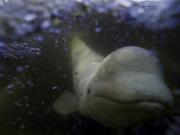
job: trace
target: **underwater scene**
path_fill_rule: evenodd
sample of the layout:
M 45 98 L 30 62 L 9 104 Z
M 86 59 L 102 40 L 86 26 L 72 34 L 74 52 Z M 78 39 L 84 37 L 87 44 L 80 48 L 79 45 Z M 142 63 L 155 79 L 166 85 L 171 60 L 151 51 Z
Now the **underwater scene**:
M 0 0 L 0 135 L 180 135 L 180 39 L 180 0 Z

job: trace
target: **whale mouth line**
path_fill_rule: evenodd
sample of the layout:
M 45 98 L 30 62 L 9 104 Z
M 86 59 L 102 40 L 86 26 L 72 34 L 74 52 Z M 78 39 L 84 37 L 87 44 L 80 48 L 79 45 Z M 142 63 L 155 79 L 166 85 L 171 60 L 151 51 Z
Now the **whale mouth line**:
M 167 108 L 168 106 L 168 105 L 160 101 L 154 100 L 155 101 L 151 100 L 147 100 L 149 99 L 145 100 L 147 99 L 141 100 L 128 101 L 124 101 L 111 98 L 103 96 L 97 95 L 99 96 L 95 96 L 95 98 L 102 99 L 107 101 L 109 100 L 110 102 L 114 102 L 114 103 L 126 105 L 139 106 L 147 106 L 152 107 Z

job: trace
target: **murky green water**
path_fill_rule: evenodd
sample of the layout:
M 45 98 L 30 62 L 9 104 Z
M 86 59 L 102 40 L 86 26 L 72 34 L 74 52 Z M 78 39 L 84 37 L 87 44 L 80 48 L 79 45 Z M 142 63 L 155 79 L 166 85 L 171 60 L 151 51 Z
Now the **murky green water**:
M 178 108 L 180 105 L 179 101 L 180 73 L 179 34 L 179 2 L 175 0 L 171 2 L 167 0 L 164 5 L 158 1 L 143 2 L 128 0 L 101 1 L 87 0 L 66 0 L 68 1 L 56 0 L 52 1 L 32 0 L 23 1 L 19 0 L 15 1 L 11 0 L 8 1 L 0 0 L 0 95 L 0 134 L 5 135 L 91 135 L 159 135 L 178 135 L 180 130 L 180 112 Z M 173 109 L 169 111 L 170 114 L 152 120 L 150 119 L 144 122 L 139 122 L 136 124 L 131 124 L 127 121 L 120 127 L 116 129 L 107 127 L 93 119 L 85 116 L 77 112 L 64 116 L 56 112 L 52 105 L 64 91 L 74 91 L 73 82 L 73 68 L 71 53 L 71 37 L 77 34 L 93 51 L 103 57 L 107 56 L 114 51 L 120 48 L 130 46 L 137 46 L 148 50 L 153 56 L 158 57 L 161 64 L 159 66 L 164 78 L 165 83 L 172 93 L 175 91 L 177 96 L 174 96 L 174 104 Z

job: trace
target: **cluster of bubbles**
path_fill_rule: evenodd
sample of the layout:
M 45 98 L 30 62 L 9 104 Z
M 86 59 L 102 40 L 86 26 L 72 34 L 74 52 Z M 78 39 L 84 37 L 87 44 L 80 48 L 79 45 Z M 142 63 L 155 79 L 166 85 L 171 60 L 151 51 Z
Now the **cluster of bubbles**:
M 5 43 L 1 42 L 0 43 L 0 57 L 6 58 L 10 58 L 21 59 L 23 56 L 23 58 L 31 56 L 29 57 L 32 57 L 40 55 L 41 51 L 40 48 L 34 48 L 27 45 L 17 44 L 15 44 L 7 46 Z
M 135 14 L 135 18 L 138 23 L 142 23 L 143 24 L 147 27 L 155 30 L 162 29 L 170 28 L 174 28 L 179 25 L 180 19 L 180 2 L 177 0 L 161 0 L 151 3 L 153 5 L 148 6 L 148 8 L 145 12 L 144 8 L 139 8 L 139 5 L 138 8 L 135 8 L 135 12 L 133 8 L 132 7 L 132 11 L 133 11 L 131 15 Z M 152 6 L 155 4 L 157 6 Z
M 55 0 L 52 1 L 48 0 L 25 0 L 27 1 L 19 0 L 9 0 L 3 1 L 1 0 L 0 9 L 1 7 L 0 18 L 0 39 L 16 38 L 25 34 L 35 32 L 44 31 L 48 31 L 54 33 L 59 33 L 63 31 L 68 31 L 69 27 L 73 27 L 73 16 L 77 13 L 82 13 L 80 14 L 95 12 L 102 14 L 107 13 L 113 15 L 117 19 L 125 19 L 128 21 L 133 21 L 138 23 L 142 23 L 148 27 L 151 27 L 157 29 L 161 29 L 167 27 L 175 27 L 178 23 L 179 19 L 180 19 L 178 15 L 180 10 L 179 6 L 180 2 L 177 0 L 125 0 L 65 0 L 67 1 Z M 96 30 L 99 31 L 99 29 Z

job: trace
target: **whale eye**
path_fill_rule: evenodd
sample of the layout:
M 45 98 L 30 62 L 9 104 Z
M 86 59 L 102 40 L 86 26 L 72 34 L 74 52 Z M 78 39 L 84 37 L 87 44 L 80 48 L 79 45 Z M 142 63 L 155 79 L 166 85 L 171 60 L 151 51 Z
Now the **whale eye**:
M 90 94 L 91 92 L 90 88 L 89 90 L 88 88 L 87 93 Z
M 74 72 L 74 75 L 78 75 L 78 72 Z

